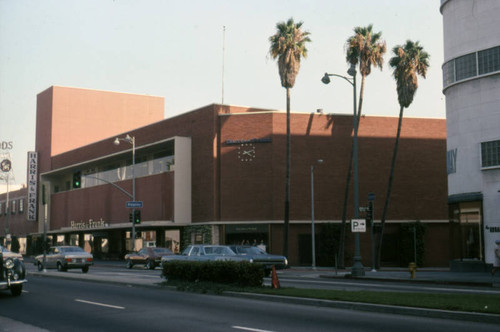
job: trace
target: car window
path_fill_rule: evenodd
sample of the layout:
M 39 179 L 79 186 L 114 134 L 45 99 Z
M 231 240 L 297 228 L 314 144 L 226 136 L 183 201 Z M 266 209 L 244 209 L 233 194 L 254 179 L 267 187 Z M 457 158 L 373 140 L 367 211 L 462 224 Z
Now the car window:
M 197 247 L 193 247 L 192 252 L 191 250 L 191 254 L 192 256 L 196 255 L 200 255 L 199 254 L 200 249 Z
M 166 248 L 154 248 L 153 251 L 158 254 L 163 254 L 172 253 L 172 251 L 170 249 Z
M 146 249 L 142 248 L 144 249 L 139 250 L 138 254 L 143 255 L 147 254 L 146 253 Z
M 189 255 L 189 253 L 191 249 L 191 247 L 187 247 L 182 253 L 182 255 Z

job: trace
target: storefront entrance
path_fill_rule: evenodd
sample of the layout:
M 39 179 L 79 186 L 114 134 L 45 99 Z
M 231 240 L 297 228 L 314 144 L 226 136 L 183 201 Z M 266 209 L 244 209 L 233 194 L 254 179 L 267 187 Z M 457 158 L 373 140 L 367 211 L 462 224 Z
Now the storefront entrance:
M 453 259 L 468 260 L 484 260 L 483 238 L 482 227 L 482 201 L 477 201 L 473 202 L 461 202 L 450 205 L 450 221 L 452 224 L 451 231 Z

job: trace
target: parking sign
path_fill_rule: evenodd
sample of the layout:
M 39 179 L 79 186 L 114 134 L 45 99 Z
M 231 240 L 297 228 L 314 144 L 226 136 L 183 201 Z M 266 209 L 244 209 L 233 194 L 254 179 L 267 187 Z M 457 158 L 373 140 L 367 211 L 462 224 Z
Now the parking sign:
M 351 222 L 351 228 L 352 232 L 366 232 L 366 220 L 364 219 L 352 219 Z

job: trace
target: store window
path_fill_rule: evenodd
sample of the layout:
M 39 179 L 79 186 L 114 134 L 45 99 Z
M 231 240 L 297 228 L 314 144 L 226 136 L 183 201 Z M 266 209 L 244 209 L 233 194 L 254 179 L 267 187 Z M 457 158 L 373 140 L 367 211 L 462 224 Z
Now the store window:
M 500 167 L 500 140 L 495 140 L 497 141 L 483 142 L 481 144 L 481 168 L 493 168 Z

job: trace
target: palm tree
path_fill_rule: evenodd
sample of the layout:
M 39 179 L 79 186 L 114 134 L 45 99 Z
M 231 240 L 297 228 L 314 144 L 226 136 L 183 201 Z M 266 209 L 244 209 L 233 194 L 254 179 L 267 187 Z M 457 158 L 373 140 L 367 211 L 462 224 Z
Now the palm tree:
M 357 121 L 358 127 L 360 118 L 364 96 L 365 79 L 371 72 L 371 66 L 378 67 L 382 70 L 383 64 L 383 57 L 386 52 L 386 43 L 381 38 L 382 32 L 375 33 L 372 31 L 373 25 L 370 24 L 366 27 L 354 27 L 355 34 L 347 39 L 346 46 L 346 58 L 347 62 L 353 65 L 359 64 L 359 70 L 362 76 L 357 115 Z M 347 215 L 347 205 L 353 165 L 353 150 L 351 146 L 351 154 L 346 181 L 342 217 L 341 231 L 339 245 L 339 252 L 340 266 L 344 268 L 345 227 Z
M 291 158 L 290 137 L 290 88 L 293 87 L 300 68 L 300 62 L 302 57 L 307 58 L 307 52 L 306 43 L 311 41 L 309 37 L 310 33 L 301 29 L 303 22 L 294 22 L 292 17 L 286 22 L 279 22 L 276 26 L 277 32 L 269 38 L 271 46 L 269 51 L 273 59 L 277 59 L 281 84 L 286 90 L 287 109 L 286 124 L 286 177 L 284 223 L 283 242 L 283 255 L 288 257 L 288 240 L 289 218 L 290 184 L 290 162 Z
M 397 87 L 398 100 L 400 107 L 400 111 L 396 139 L 392 158 L 391 167 L 386 196 L 381 219 L 381 228 L 377 252 L 377 267 L 380 267 L 381 250 L 386 216 L 390 199 L 395 166 L 398 149 L 404 108 L 408 108 L 412 102 L 418 86 L 418 81 L 417 74 L 425 78 L 427 70 L 429 66 L 429 55 L 418 42 L 407 40 L 405 45 L 399 45 L 393 48 L 393 56 L 389 62 L 390 67 L 393 68 L 393 75 L 396 81 Z

